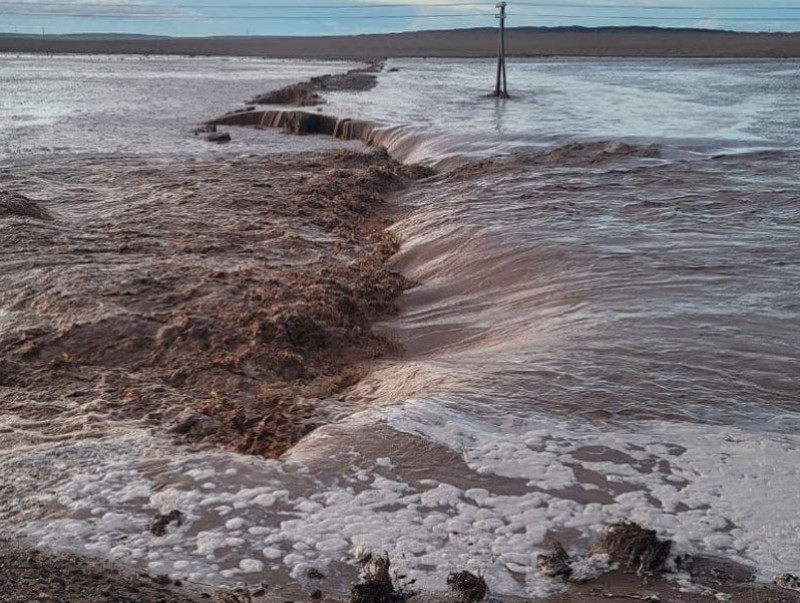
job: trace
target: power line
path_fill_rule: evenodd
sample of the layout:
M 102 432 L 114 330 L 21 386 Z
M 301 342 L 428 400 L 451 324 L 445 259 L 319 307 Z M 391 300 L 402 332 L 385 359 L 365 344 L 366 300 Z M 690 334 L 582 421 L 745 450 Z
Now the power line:
M 759 10 L 757 11 L 770 10 L 800 10 L 800 6 L 725 6 L 721 5 L 709 6 L 663 5 L 600 4 L 573 3 L 565 2 L 553 3 L 549 2 L 521 1 L 512 1 L 511 6 L 531 6 L 551 8 L 590 8 L 613 9 L 654 10 L 698 10 L 702 11 L 719 10 L 742 11 Z
M 318 15 L 297 16 L 245 15 L 240 16 L 224 15 L 176 15 L 168 13 L 137 14 L 133 13 L 98 14 L 38 12 L 18 12 L 7 16 L 22 17 L 36 17 L 41 18 L 56 17 L 103 19 L 158 19 L 175 21 L 180 20 L 270 20 L 293 21 L 317 20 L 412 19 L 469 18 L 485 18 L 492 15 L 488 13 L 411 14 L 322 16 Z M 745 17 L 724 17 L 716 15 L 700 15 L 692 17 L 678 17 L 666 16 L 656 17 L 621 15 L 568 15 L 564 14 L 515 12 L 510 15 L 546 18 L 575 19 L 594 19 L 648 21 L 695 21 L 706 18 L 712 18 L 721 22 L 733 21 L 740 22 L 800 22 L 800 17 L 749 18 Z
M 161 12 L 109 12 L 93 13 L 82 12 L 17 11 L 11 10 L 7 16 L 24 17 L 53 17 L 115 19 L 127 18 L 141 19 L 192 20 L 310 20 L 334 18 L 338 20 L 471 18 L 489 16 L 493 7 L 485 2 L 442 2 L 425 4 L 404 2 L 393 3 L 315 4 L 291 5 L 285 4 L 256 6 L 249 4 L 224 5 L 220 4 L 174 4 L 164 5 L 120 4 L 115 6 L 130 9 L 144 9 L 161 8 Z M 245 15 L 216 15 L 167 12 L 163 9 L 199 9 L 254 10 L 287 9 L 310 10 L 413 7 L 423 8 L 432 7 L 487 7 L 487 12 L 427 14 L 397 14 L 343 15 L 333 17 L 329 15 Z M 670 16 L 665 15 L 651 16 L 604 14 L 573 14 L 514 11 L 515 15 L 532 17 L 570 19 L 600 19 L 634 21 L 694 21 L 705 18 L 712 18 L 720 21 L 747 22 L 800 21 L 800 18 L 786 17 L 726 17 L 718 15 Z M 513 1 L 514 6 L 576 9 L 615 9 L 628 8 L 638 10 L 725 10 L 735 11 L 748 10 L 800 10 L 800 6 L 766 7 L 732 7 L 726 6 L 704 7 L 673 5 L 651 5 L 635 6 L 620 4 L 590 4 L 571 2 L 538 2 L 530 0 Z M 72 7 L 83 7 L 96 6 L 108 9 L 110 5 L 106 3 L 79 3 L 54 0 L 43 0 L 35 6 Z M 26 2 L 0 2 L 0 8 L 12 5 L 30 7 Z
M 624 15 L 574 15 L 542 13 L 530 13 L 524 12 L 515 14 L 521 16 L 527 16 L 551 18 L 574 19 L 600 19 L 623 20 L 666 21 L 695 21 L 706 18 L 722 21 L 768 22 L 782 21 L 800 21 L 800 17 L 774 17 L 770 18 L 748 17 L 726 17 L 715 15 L 711 15 L 688 17 L 682 17 L 662 16 L 656 17 Z
M 406 19 L 475 18 L 486 18 L 490 13 L 417 14 L 391 15 L 358 15 L 324 16 L 315 15 L 303 16 L 286 16 L 244 15 L 240 16 L 222 15 L 192 15 L 152 14 L 124 14 L 44 13 L 16 13 L 8 16 L 21 17 L 35 17 L 39 18 L 56 17 L 101 19 L 159 19 L 172 21 L 191 20 L 278 20 L 282 21 L 335 20 Z M 718 16 L 672 17 L 668 16 L 656 17 L 621 15 L 571 15 L 547 13 L 510 13 L 511 15 L 544 18 L 556 18 L 568 20 L 581 19 L 596 19 L 638 21 L 690 21 L 695 22 L 701 19 L 712 19 L 722 22 L 734 21 L 739 22 L 800 22 L 800 17 L 794 18 L 777 17 L 771 18 L 723 17 Z
M 220 15 L 175 15 L 162 13 L 144 14 L 131 14 L 125 13 L 103 14 L 32 12 L 33 13 L 14 13 L 13 16 L 55 17 L 102 18 L 122 19 L 127 18 L 155 18 L 167 20 L 185 20 L 189 19 L 204 20 L 250 20 L 254 19 L 273 20 L 298 20 L 321 19 L 329 20 L 333 18 L 338 20 L 349 19 L 400 19 L 477 17 L 486 18 L 490 13 L 413 14 L 401 15 L 346 15 L 333 17 L 316 15 L 304 16 L 286 16 L 244 15 L 240 16 Z
M 253 9 L 258 10 L 283 9 L 348 9 L 414 7 L 421 8 L 432 7 L 449 7 L 482 6 L 493 10 L 493 6 L 484 2 L 456 2 L 454 3 L 378 3 L 374 4 L 364 3 L 329 5 L 322 4 L 302 5 L 295 4 L 265 5 L 257 5 L 247 4 L 243 5 L 229 4 L 176 4 L 162 5 L 124 4 L 110 6 L 128 8 L 170 8 L 193 9 Z M 37 2 L 35 6 L 78 7 L 98 7 L 109 8 L 109 3 L 77 3 L 50 1 L 46 2 Z M 0 2 L 0 8 L 11 6 L 19 6 L 28 7 L 32 4 L 19 2 Z
M 276 4 L 264 5 L 242 4 L 169 4 L 157 6 L 161 8 L 204 9 L 239 9 L 262 10 L 309 9 L 346 9 L 414 7 L 418 8 L 435 7 L 451 7 L 482 6 L 492 10 L 493 4 L 485 2 L 471 2 L 415 3 L 409 2 L 387 3 L 363 3 L 355 2 L 351 4 Z M 800 10 L 800 6 L 732 6 L 716 5 L 712 6 L 662 5 L 600 4 L 593 4 L 569 2 L 540 2 L 524 0 L 510 2 L 514 6 L 530 6 L 550 8 L 624 9 L 645 10 L 688 10 L 699 11 L 722 10 L 738 11 L 765 10 Z M 36 6 L 74 7 L 100 7 L 109 8 L 109 3 L 93 2 L 69 2 L 54 0 L 47 0 L 35 3 Z M 126 4 L 112 5 L 127 8 L 155 8 L 156 5 L 130 3 Z M 19 2 L 0 2 L 0 8 L 16 6 L 31 7 L 31 3 Z

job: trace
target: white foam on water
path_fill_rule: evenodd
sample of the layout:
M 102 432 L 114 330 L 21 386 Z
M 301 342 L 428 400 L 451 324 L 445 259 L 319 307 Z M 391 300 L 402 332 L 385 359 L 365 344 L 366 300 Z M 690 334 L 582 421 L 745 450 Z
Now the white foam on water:
M 580 504 L 548 495 L 548 509 L 562 509 L 561 513 L 551 514 L 548 529 L 576 528 L 588 534 L 605 522 L 623 518 L 635 519 L 674 539 L 680 549 L 717 553 L 755 564 L 766 577 L 774 571 L 800 566 L 800 519 L 792 510 L 800 492 L 800 438 L 794 435 L 767 433 L 743 428 L 662 422 L 641 422 L 614 429 L 602 429 L 583 421 L 560 422 L 547 418 L 532 418 L 528 421 L 496 425 L 473 422 L 454 411 L 428 401 L 419 401 L 389 410 L 390 424 L 396 429 L 422 436 L 460 452 L 470 468 L 478 473 L 525 479 L 530 487 L 546 490 L 582 485 L 585 481 L 573 474 L 576 469 L 593 472 L 621 490 L 612 504 Z M 587 460 L 587 454 L 597 454 L 598 461 Z M 521 502 L 537 493 L 516 497 Z
M 514 494 L 492 492 L 491 479 L 485 487 L 459 487 L 440 478 L 404 482 L 389 457 L 369 460 L 372 472 L 354 464 L 341 475 L 320 482 L 295 466 L 219 452 L 186 452 L 142 430 L 112 439 L 60 446 L 63 459 L 92 459 L 62 465 L 63 479 L 47 496 L 50 514 L 24 523 L 18 533 L 33 545 L 71 550 L 137 563 L 151 572 L 208 583 L 234 583 L 258 580 L 264 571 L 276 569 L 302 582 L 311 566 L 324 572 L 340 561 L 354 565 L 367 552 L 388 552 L 400 569 L 424 589 L 443 589 L 446 573 L 462 568 L 483 572 L 494 591 L 536 597 L 561 589 L 561 582 L 539 577 L 536 556 L 549 550 L 548 535 L 568 529 L 593 539 L 605 523 L 625 518 L 638 521 L 675 540 L 678 550 L 717 553 L 757 565 L 766 576 L 800 567 L 800 522 L 792 508 L 800 493 L 800 436 L 756 433 L 741 429 L 654 422 L 607 430 L 579 421 L 565 423 L 542 417 L 500 425 L 480 424 L 430 399 L 419 399 L 400 406 L 366 411 L 349 420 L 368 426 L 385 419 L 396 430 L 424 437 L 459 452 L 474 474 L 516 480 L 520 486 Z M 148 532 L 153 513 L 181 509 L 185 522 L 159 538 Z M 42 458 L 39 449 L 20 453 L 13 465 L 3 465 L 4 480 L 13 483 L 14 473 Z M 606 493 L 603 502 L 580 502 L 576 490 Z M 17 501 L 24 506 L 38 495 L 19 491 Z

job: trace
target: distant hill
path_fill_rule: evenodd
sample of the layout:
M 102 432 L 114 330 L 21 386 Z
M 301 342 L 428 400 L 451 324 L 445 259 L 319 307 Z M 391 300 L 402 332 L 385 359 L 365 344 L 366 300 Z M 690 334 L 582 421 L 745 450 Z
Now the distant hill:
M 73 34 L 51 35 L 43 36 L 40 34 L 26 34 L 6 33 L 0 32 L 0 38 L 41 39 L 49 40 L 53 39 L 80 40 L 128 40 L 151 39 L 163 39 L 167 36 L 158 36 L 142 34 L 104 33 L 85 33 Z
M 380 57 L 490 57 L 496 55 L 497 31 L 494 27 L 450 30 L 430 30 L 399 33 L 309 37 L 297 36 L 232 36 L 201 38 L 178 38 L 110 33 L 55 36 L 0 34 L 0 52 L 147 54 L 250 56 L 293 58 L 366 59 Z M 513 56 L 689 57 L 768 58 L 800 57 L 800 33 L 748 33 L 714 30 L 647 27 L 612 27 L 592 28 L 572 27 L 523 27 L 507 29 L 507 51 Z

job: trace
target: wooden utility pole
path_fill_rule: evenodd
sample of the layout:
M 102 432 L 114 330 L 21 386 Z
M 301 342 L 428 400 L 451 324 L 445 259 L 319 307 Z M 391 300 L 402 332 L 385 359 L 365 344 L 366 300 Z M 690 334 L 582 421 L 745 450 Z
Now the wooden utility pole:
M 495 16 L 500 20 L 498 54 L 498 58 L 496 84 L 494 96 L 500 98 L 509 98 L 507 91 L 507 85 L 505 55 L 505 9 L 508 4 L 504 1 L 500 1 L 496 5 L 500 12 Z

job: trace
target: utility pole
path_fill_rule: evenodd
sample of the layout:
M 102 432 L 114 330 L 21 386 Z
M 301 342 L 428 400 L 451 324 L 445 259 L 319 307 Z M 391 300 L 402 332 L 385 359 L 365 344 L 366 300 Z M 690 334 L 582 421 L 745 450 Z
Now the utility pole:
M 505 55 L 505 9 L 507 5 L 506 1 L 502 0 L 495 5 L 500 10 L 496 16 L 500 20 L 498 54 L 498 62 L 497 67 L 496 84 L 494 96 L 500 98 L 509 98 L 507 91 L 507 85 Z

